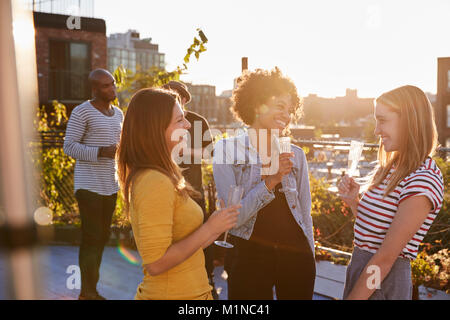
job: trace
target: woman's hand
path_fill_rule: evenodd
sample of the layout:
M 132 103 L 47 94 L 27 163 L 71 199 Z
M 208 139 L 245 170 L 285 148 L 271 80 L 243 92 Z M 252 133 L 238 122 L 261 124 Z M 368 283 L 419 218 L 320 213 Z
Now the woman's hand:
M 265 181 L 266 185 L 269 190 L 273 190 L 277 184 L 281 183 L 283 176 L 287 175 L 291 172 L 293 165 L 293 161 L 290 159 L 295 156 L 294 153 L 283 153 L 279 155 L 279 157 L 278 172 L 274 175 L 266 176 Z
M 342 178 L 338 186 L 339 193 L 339 197 L 343 200 L 343 202 L 351 208 L 354 215 L 356 216 L 357 212 L 357 208 L 359 203 L 359 195 L 360 185 L 352 178 L 345 174 Z
M 236 205 L 225 208 L 223 200 L 220 200 L 221 205 L 220 207 L 225 209 L 217 210 L 213 212 L 205 224 L 208 228 L 212 235 L 218 236 L 236 226 L 237 222 L 237 217 L 239 213 L 238 209 L 241 208 L 241 205 Z

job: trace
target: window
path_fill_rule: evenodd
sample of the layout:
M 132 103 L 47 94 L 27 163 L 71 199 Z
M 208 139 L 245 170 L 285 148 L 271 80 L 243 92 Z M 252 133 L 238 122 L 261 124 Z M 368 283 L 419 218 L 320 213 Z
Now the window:
M 449 91 L 450 89 L 450 70 L 448 70 L 447 80 L 448 82 L 448 87 L 447 87 Z
M 155 64 L 155 59 L 153 55 L 154 54 L 148 53 L 147 54 L 147 65 L 149 68 L 154 66 Z
M 447 105 L 447 127 L 450 128 L 450 105 Z
M 50 53 L 49 58 L 50 62 L 49 79 L 49 99 L 64 100 L 84 100 L 90 97 L 88 81 L 87 81 L 90 70 L 89 47 L 88 43 L 50 40 Z
M 140 52 L 136 52 L 136 67 L 138 66 L 142 69 L 140 70 L 144 70 L 146 69 L 145 54 L 145 53 Z
M 162 54 L 156 54 L 155 57 L 155 65 L 162 69 L 164 69 L 165 65 L 164 60 L 164 55 Z
M 113 48 L 109 48 L 108 51 L 108 58 L 112 58 L 117 56 L 117 50 Z

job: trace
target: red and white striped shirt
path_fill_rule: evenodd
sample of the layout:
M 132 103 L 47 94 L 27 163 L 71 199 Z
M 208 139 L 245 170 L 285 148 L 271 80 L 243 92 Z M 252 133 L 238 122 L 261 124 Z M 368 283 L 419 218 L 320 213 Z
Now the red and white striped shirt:
M 421 166 L 415 171 L 402 180 L 392 192 L 384 198 L 383 197 L 388 181 L 394 170 L 393 168 L 384 180 L 380 185 L 365 192 L 358 206 L 356 219 L 354 229 L 354 245 L 361 249 L 374 253 L 379 249 L 393 220 L 401 202 L 413 196 L 426 196 L 432 204 L 432 208 L 427 217 L 422 225 L 402 251 L 400 256 L 414 260 L 418 253 L 419 246 L 442 207 L 444 188 L 443 177 L 441 172 L 433 159 L 427 158 Z

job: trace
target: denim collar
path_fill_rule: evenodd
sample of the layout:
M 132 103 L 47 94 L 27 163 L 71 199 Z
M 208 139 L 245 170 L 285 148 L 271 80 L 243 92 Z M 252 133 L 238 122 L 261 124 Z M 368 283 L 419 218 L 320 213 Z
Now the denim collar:
M 261 159 L 256 148 L 254 146 L 257 142 L 252 140 L 247 130 L 241 134 L 236 136 L 237 146 L 237 154 L 242 156 L 237 158 L 240 159 L 244 158 L 246 163 L 261 165 Z M 279 147 L 278 140 L 272 135 L 272 144 L 275 145 L 275 149 L 279 152 Z

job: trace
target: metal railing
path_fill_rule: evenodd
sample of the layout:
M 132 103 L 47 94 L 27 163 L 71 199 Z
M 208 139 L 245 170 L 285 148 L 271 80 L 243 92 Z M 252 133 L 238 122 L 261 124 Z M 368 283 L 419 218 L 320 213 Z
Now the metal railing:
M 64 139 L 65 131 L 63 130 L 51 130 L 53 131 L 40 132 L 41 141 L 44 147 L 62 147 Z M 297 139 L 293 139 L 292 142 L 299 145 L 310 146 L 318 145 L 323 146 L 350 146 L 350 142 L 346 141 L 335 141 L 315 140 Z M 370 143 L 365 143 L 364 146 L 366 148 L 378 148 L 379 146 L 378 144 Z M 438 150 L 439 153 L 450 153 L 450 148 L 444 147 L 440 147 Z
M 38 12 L 67 15 L 72 15 L 76 14 L 80 16 L 87 17 L 94 17 L 94 0 L 26 0 L 25 4 L 26 4 L 27 9 Z
M 350 146 L 350 142 L 344 141 L 332 141 L 316 140 L 294 139 L 293 138 L 293 143 L 300 145 L 311 146 L 315 145 L 328 146 Z M 436 151 L 439 153 L 450 153 L 450 148 L 445 147 L 441 147 Z M 370 143 L 365 143 L 364 146 L 366 148 L 378 148 L 379 146 L 378 144 Z
M 55 181 L 55 186 L 60 197 L 62 206 L 69 214 L 73 216 L 74 212 L 72 212 L 76 203 L 73 193 L 73 169 L 66 172 L 61 180 Z M 53 130 L 55 131 L 41 132 L 40 135 L 40 145 L 43 149 L 50 148 L 62 148 L 64 140 L 64 131 L 60 130 Z M 314 146 L 319 146 L 324 147 L 328 146 L 332 148 L 335 147 L 350 146 L 350 142 L 336 141 L 328 141 L 306 140 L 297 139 L 292 141 L 299 146 L 306 146 L 314 150 Z M 207 213 L 208 215 L 216 210 L 216 189 L 213 181 L 204 187 L 205 191 L 205 196 L 207 203 Z M 449 227 L 436 220 L 429 232 L 430 236 L 438 236 L 442 238 L 443 242 L 447 243 L 450 239 L 450 232 Z M 441 148 L 439 151 L 441 156 L 446 158 L 450 150 L 450 148 Z M 368 149 L 377 149 L 378 145 L 369 143 L 364 146 Z M 340 162 L 334 162 L 334 166 L 347 165 Z M 314 169 L 312 165 L 310 167 L 312 173 L 314 173 Z M 325 175 L 329 178 L 327 180 L 331 181 L 331 175 Z M 330 248 L 319 248 L 327 251 Z M 339 152 L 345 152 L 345 150 L 340 149 Z M 336 178 L 336 172 L 333 177 Z M 339 169 L 335 169 L 334 170 L 339 171 Z

